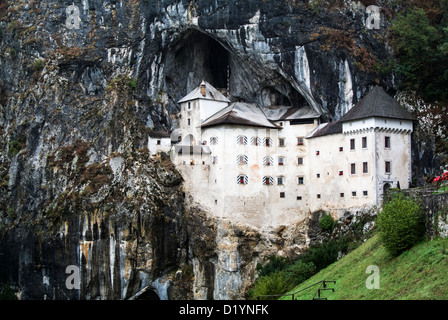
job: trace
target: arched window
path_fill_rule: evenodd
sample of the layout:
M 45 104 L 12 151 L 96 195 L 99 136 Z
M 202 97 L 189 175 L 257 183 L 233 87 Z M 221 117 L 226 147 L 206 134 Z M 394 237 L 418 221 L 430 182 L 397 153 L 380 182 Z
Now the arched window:
M 248 137 L 244 136 L 241 135 L 237 137 L 237 144 L 242 145 L 247 145 L 247 138 Z
M 248 157 L 245 155 L 238 155 L 237 158 L 237 164 L 242 165 L 247 164 L 248 162 Z
M 264 178 L 263 176 L 263 185 L 273 185 L 274 181 L 274 179 L 273 178 L 269 176 L 265 176 Z
M 269 156 L 265 156 L 263 160 L 263 164 L 266 166 L 272 166 L 273 164 L 273 158 Z
M 241 184 L 245 185 L 248 184 L 248 177 L 245 175 L 239 175 L 237 178 L 237 184 Z

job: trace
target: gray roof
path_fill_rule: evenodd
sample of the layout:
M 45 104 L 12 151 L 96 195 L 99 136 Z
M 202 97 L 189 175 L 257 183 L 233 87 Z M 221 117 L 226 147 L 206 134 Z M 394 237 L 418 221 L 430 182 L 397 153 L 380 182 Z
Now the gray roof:
M 327 122 L 329 123 L 324 123 L 320 125 L 307 136 L 306 138 L 312 138 L 324 136 L 333 134 L 337 134 L 342 133 L 342 123 L 340 122 Z
M 230 103 L 230 100 L 227 98 L 220 92 L 210 84 L 206 81 L 202 81 L 201 85 L 199 86 L 184 97 L 180 100 L 179 99 L 178 103 L 181 103 L 198 99 L 202 99 L 219 101 L 228 102 Z M 206 88 L 206 94 L 204 97 L 201 93 L 201 92 L 200 88 L 202 84 L 204 84 Z
M 273 107 L 265 108 L 263 110 L 269 120 L 274 121 L 286 120 L 307 119 L 312 119 L 319 118 L 320 114 L 315 111 L 309 106 L 298 107 L 282 106 Z
M 149 132 L 149 136 L 152 138 L 170 138 L 170 133 L 166 131 L 160 130 L 152 130 Z
M 368 93 L 351 109 L 338 121 L 343 122 L 373 117 L 379 117 L 400 119 L 407 120 L 414 120 L 414 116 L 405 109 L 392 97 L 385 92 L 383 88 L 379 86 L 376 86 Z
M 271 122 L 266 116 L 262 110 L 255 104 L 246 103 L 242 102 L 236 102 L 219 111 L 204 121 L 201 125 L 202 128 L 226 124 L 231 124 L 251 126 L 273 128 L 279 128 Z

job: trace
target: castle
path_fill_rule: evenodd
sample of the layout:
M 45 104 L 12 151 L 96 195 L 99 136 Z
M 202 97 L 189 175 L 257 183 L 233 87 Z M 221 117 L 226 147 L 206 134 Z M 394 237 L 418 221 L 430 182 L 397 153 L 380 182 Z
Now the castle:
M 376 86 L 367 94 L 337 122 L 321 123 L 321 115 L 308 106 L 299 107 L 281 106 L 261 107 L 255 104 L 232 102 L 210 84 L 204 81 L 198 87 L 178 102 L 181 107 L 178 128 L 171 136 L 171 140 L 175 140 L 171 149 L 172 160 L 185 179 L 185 191 L 216 216 L 262 228 L 279 226 L 298 222 L 306 218 L 310 212 L 321 210 L 331 213 L 334 218 L 339 218 L 347 211 L 356 211 L 381 205 L 383 194 L 390 188 L 408 188 L 411 180 L 411 134 L 413 130 L 413 117 L 380 87 Z M 153 142 L 151 152 L 158 151 Z

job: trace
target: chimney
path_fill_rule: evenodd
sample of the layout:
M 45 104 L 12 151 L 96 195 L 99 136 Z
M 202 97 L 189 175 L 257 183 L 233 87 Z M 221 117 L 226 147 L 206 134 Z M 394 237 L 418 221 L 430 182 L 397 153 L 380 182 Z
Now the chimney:
M 200 86 L 200 91 L 201 95 L 205 97 L 206 95 L 206 86 L 204 81 L 203 80 Z

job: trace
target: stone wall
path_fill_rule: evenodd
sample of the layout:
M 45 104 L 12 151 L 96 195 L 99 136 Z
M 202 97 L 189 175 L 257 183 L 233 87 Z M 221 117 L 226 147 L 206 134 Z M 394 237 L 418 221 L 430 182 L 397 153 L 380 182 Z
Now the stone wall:
M 419 188 L 400 191 L 408 195 L 413 197 L 419 201 L 425 213 L 426 234 L 430 239 L 434 239 L 436 237 L 448 237 L 448 193 L 436 194 L 434 188 L 421 189 Z

